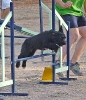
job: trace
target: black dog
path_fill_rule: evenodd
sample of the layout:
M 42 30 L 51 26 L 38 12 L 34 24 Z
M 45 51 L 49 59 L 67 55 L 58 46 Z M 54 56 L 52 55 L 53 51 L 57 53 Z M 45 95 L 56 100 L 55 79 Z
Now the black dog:
M 52 30 L 43 32 L 37 35 L 31 37 L 25 40 L 22 46 L 20 56 L 19 54 L 18 59 L 28 57 L 33 56 L 37 49 L 43 50 L 46 49 L 54 50 L 56 53 L 58 49 L 61 45 L 62 46 L 66 44 L 65 37 L 66 39 L 66 37 L 64 33 L 63 32 L 62 27 L 58 30 L 60 31 L 54 31 Z M 25 68 L 26 66 L 26 61 L 25 59 L 22 63 L 22 67 Z M 19 68 L 20 64 L 20 62 L 17 62 L 16 65 L 17 68 Z

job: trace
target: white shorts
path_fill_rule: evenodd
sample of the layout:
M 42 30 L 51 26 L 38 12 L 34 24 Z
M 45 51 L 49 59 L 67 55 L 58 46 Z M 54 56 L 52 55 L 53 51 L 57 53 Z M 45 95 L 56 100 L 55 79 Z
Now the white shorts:
M 2 9 L 5 9 L 10 7 L 10 4 L 11 0 L 2 0 Z

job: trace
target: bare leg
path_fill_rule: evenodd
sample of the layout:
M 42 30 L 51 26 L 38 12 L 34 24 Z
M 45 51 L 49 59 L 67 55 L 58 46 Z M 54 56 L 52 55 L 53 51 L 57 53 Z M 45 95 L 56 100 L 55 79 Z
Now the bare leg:
M 5 8 L 7 9 L 2 9 L 1 12 L 1 19 L 5 19 L 6 15 L 9 13 L 10 9 L 11 8 Z
M 79 37 L 79 32 L 78 28 L 71 28 L 70 31 L 70 51 Z M 67 49 L 65 48 L 67 48 L 65 44 L 63 47 L 63 60 L 64 60 L 67 54 Z
M 79 66 L 79 64 L 77 63 L 80 59 L 80 58 L 85 50 L 86 48 L 86 26 L 82 26 L 84 27 L 74 28 L 69 29 L 71 30 L 70 33 L 70 50 L 72 48 L 74 43 L 75 43 L 79 36 L 80 34 L 80 38 L 76 45 L 74 53 L 72 57 L 71 62 L 72 62 L 70 68 L 73 73 L 79 76 L 82 76 L 84 74 L 80 71 Z M 66 55 L 66 49 L 64 46 L 63 51 L 63 60 Z M 73 35 L 73 33 L 74 33 L 74 34 Z
M 75 48 L 75 51 L 73 56 L 71 60 L 73 63 L 80 61 L 79 60 L 86 48 L 86 26 L 82 27 L 80 27 L 79 30 L 81 37 L 77 44 Z

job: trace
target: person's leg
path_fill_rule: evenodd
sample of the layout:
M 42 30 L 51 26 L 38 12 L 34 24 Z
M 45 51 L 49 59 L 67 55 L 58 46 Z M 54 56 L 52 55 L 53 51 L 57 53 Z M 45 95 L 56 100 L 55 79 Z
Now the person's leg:
M 77 17 L 74 16 L 71 16 L 71 15 L 64 15 L 64 16 L 62 16 L 63 19 L 65 22 L 70 21 L 70 48 L 69 49 L 71 49 L 79 37 L 80 35 L 79 35 L 79 29 L 77 27 L 78 27 L 78 24 L 77 24 Z M 66 49 L 67 48 L 66 45 L 63 46 L 63 62 L 66 56 L 67 56 L 67 49 Z M 59 59 L 59 58 L 58 58 Z M 62 73 L 61 74 L 62 74 Z M 59 75 L 60 76 L 60 75 Z M 62 76 L 62 75 L 61 76 Z
M 10 8 L 5 8 L 7 9 L 2 9 L 1 12 L 1 19 L 5 19 L 5 18 L 9 12 L 10 10 Z
M 79 30 L 79 35 L 80 33 L 81 37 L 77 43 L 75 49 L 73 56 L 71 60 L 72 64 L 71 62 L 70 68 L 74 74 L 79 75 L 80 76 L 84 74 L 80 71 L 78 60 L 79 62 L 80 58 L 84 52 L 86 48 L 86 18 L 83 16 L 80 17 L 78 17 L 78 24 L 79 28 L 78 26 Z
M 81 37 L 77 44 L 75 48 L 75 51 L 73 56 L 71 60 L 73 63 L 78 62 L 81 56 L 85 50 L 86 48 L 86 26 L 82 26 L 84 27 L 79 27 L 79 29 Z
M 73 56 L 71 60 L 71 63 L 70 68 L 74 74 L 79 75 L 77 76 L 81 76 L 84 74 L 80 71 L 79 64 L 80 63 L 78 63 L 80 59 L 80 58 L 84 52 L 86 48 L 86 32 L 85 34 L 86 30 L 86 26 L 82 26 L 84 27 L 79 27 L 80 32 L 79 32 L 81 36 L 81 37 L 77 43 L 75 49 Z
M 81 37 L 77 44 L 76 45 L 74 53 L 70 63 L 70 68 L 73 73 L 80 76 L 83 75 L 81 71 L 80 72 L 79 63 L 78 62 L 81 56 L 85 49 L 86 43 L 86 33 L 85 35 L 86 28 L 85 30 L 86 26 L 86 18 L 81 16 L 82 17 L 77 17 L 71 16 L 71 18 L 70 19 L 72 19 L 72 21 L 70 21 L 70 27 L 71 25 L 70 32 L 70 48 L 68 49 L 71 49 L 76 41 L 80 36 L 81 34 Z M 63 49 L 63 61 L 66 56 L 66 51 L 67 53 L 66 48 L 66 46 L 64 46 Z M 69 16 L 70 17 L 69 15 L 68 18 L 69 20 Z M 78 24 L 78 28 L 77 26 Z M 67 21 L 67 18 L 66 19 Z M 84 27 L 81 27 L 82 26 Z
M 1 10 L 2 8 L 1 13 L 1 18 L 4 19 L 5 19 L 6 15 L 9 13 L 10 9 L 10 4 L 11 0 L 2 0 L 2 6 Z
M 77 40 L 79 37 L 79 29 L 77 28 L 71 28 L 70 31 L 70 48 L 69 48 L 71 51 L 71 47 L 72 48 L 74 44 Z M 64 60 L 67 55 L 67 49 L 65 48 L 67 48 L 65 44 L 63 47 L 63 62 Z M 63 77 L 62 73 L 58 73 L 59 77 Z
M 70 15 L 63 15 L 62 17 L 65 22 L 67 23 L 68 20 L 70 23 L 70 48 L 68 49 L 71 49 L 79 37 L 79 34 L 78 23 L 77 24 L 78 18 L 77 17 Z M 66 45 L 64 45 L 63 48 L 63 62 L 67 54 Z
M 79 29 L 77 28 L 70 28 L 70 51 L 79 37 Z M 65 44 L 63 47 L 63 62 L 64 60 L 67 55 L 67 49 L 65 48 L 67 48 Z

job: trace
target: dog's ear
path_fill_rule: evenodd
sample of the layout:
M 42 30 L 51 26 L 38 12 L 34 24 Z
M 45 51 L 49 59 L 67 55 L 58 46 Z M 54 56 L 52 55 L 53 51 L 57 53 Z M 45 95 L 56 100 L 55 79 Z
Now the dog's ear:
M 63 33 L 63 29 L 61 25 L 60 27 L 59 30 L 62 34 Z

